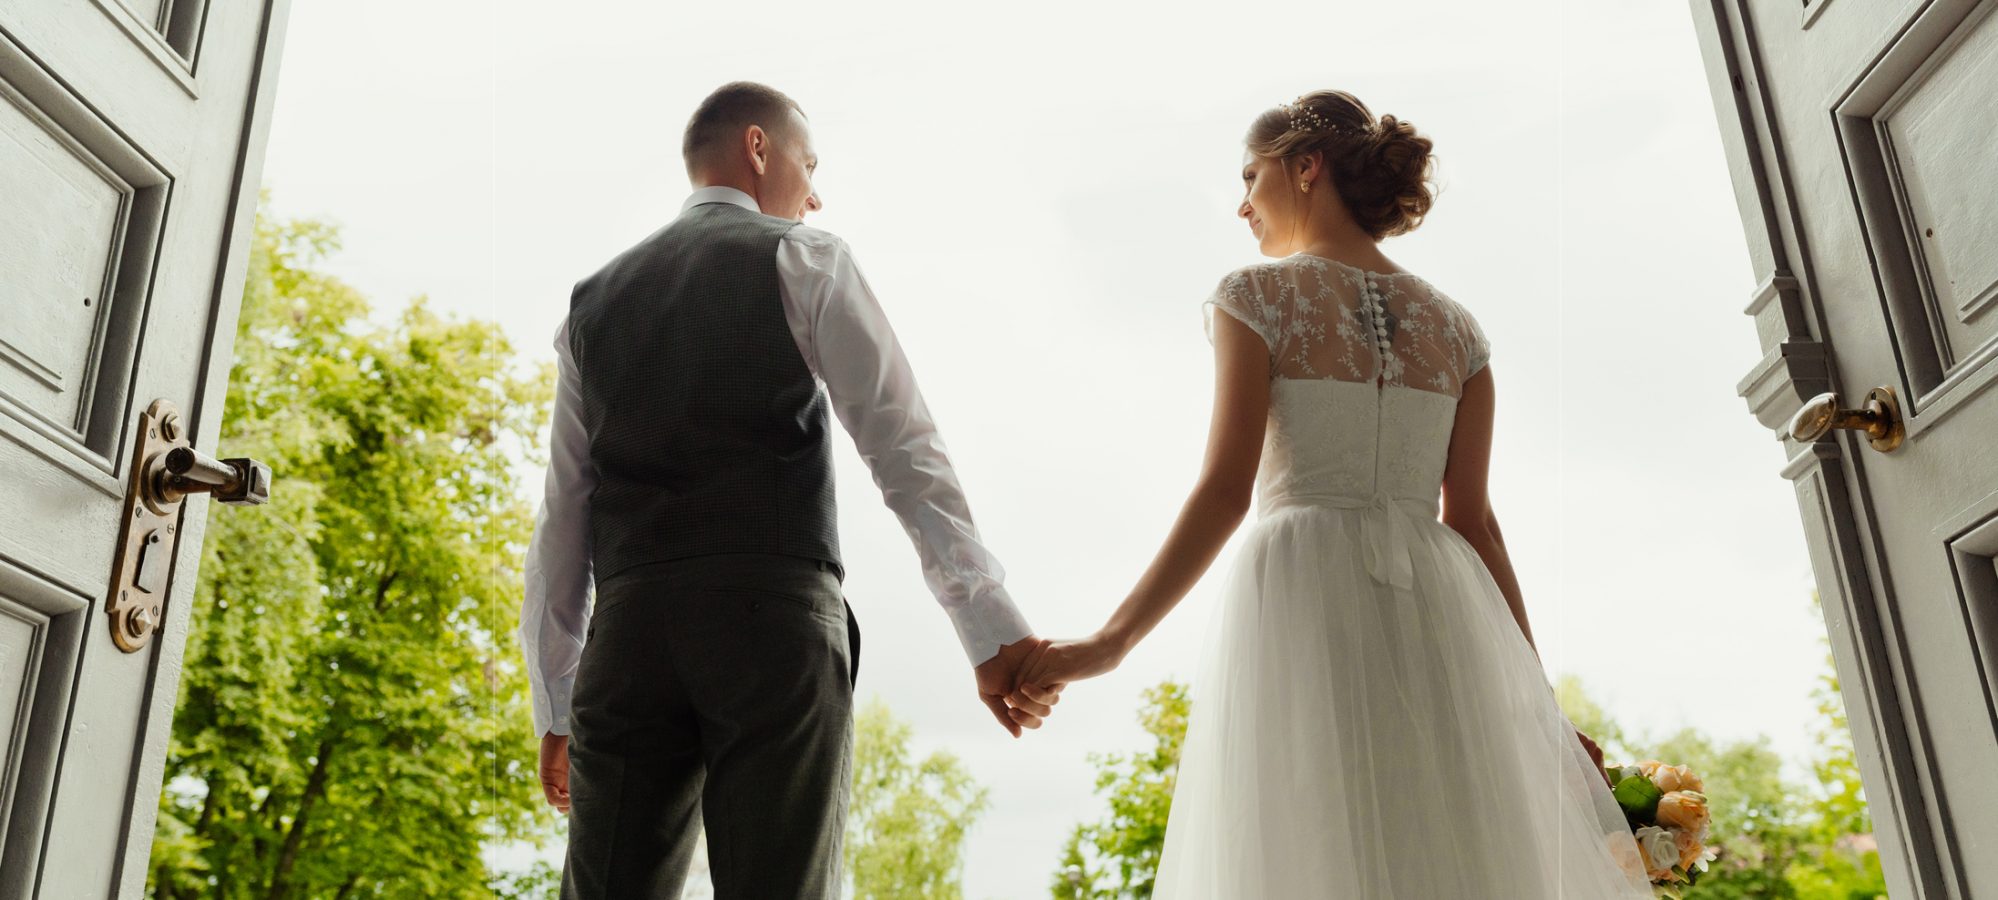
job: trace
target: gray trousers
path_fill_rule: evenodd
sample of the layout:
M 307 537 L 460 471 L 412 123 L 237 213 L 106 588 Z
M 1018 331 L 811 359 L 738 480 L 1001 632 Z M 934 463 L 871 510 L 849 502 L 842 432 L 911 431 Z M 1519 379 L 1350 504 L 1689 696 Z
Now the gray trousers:
M 853 685 L 858 663 L 858 631 L 842 593 L 837 566 L 780 555 L 726 554 L 636 567 L 601 583 L 574 686 L 571 717 L 569 834 L 561 888 L 562 900 L 679 899 L 700 829 L 705 826 L 716 900 L 803 900 L 839 896 L 844 825 L 851 776 Z

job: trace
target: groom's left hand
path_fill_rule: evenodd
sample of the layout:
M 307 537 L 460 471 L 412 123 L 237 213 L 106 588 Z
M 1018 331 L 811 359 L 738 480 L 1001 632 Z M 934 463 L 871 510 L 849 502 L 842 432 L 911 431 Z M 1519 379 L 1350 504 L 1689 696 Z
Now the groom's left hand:
M 1038 729 L 1043 718 L 1051 714 L 1054 703 L 1058 702 L 1058 691 L 1044 691 L 1037 688 L 1031 696 L 1023 695 L 1021 681 L 1024 674 L 1046 649 L 1050 642 L 1034 634 L 1010 644 L 1002 645 L 996 655 L 974 669 L 979 697 L 1002 727 L 1015 738 L 1021 737 L 1021 727 Z

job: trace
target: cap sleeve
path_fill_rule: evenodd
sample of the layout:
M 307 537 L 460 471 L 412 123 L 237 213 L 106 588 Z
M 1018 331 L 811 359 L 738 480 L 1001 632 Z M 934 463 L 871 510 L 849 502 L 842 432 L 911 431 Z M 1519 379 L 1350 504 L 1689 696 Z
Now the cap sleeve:
M 1465 347 L 1467 363 L 1465 369 L 1465 379 L 1472 377 L 1488 363 L 1490 355 L 1490 344 L 1481 326 L 1469 312 L 1460 305 L 1457 305 L 1460 335 Z
M 1261 338 L 1274 354 L 1279 327 L 1277 320 L 1278 310 L 1275 305 L 1266 301 L 1258 283 L 1251 277 L 1248 270 L 1237 270 L 1224 277 L 1202 305 L 1206 335 L 1211 344 L 1214 338 L 1214 317 L 1216 309 L 1245 324 Z

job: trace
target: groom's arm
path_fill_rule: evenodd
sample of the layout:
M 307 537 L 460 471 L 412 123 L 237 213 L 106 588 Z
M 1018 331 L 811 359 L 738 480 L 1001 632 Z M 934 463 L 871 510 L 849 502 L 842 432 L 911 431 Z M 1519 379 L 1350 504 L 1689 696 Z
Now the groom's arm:
M 580 377 L 569 351 L 566 318 L 555 339 L 558 375 L 551 425 L 550 458 L 543 499 L 525 561 L 525 591 L 519 633 L 529 676 L 533 723 L 536 736 L 569 734 L 573 686 L 590 615 L 588 599 L 592 575 L 589 532 L 589 498 L 598 478 L 588 452 L 588 436 L 581 417 Z
M 887 318 L 843 241 L 824 231 L 802 226 L 792 230 L 779 245 L 778 262 L 786 314 L 805 360 L 825 383 L 833 410 L 856 444 L 888 506 L 899 518 L 917 550 L 928 586 L 949 615 L 970 661 L 976 666 L 993 658 L 1001 649 L 1033 634 L 1003 585 L 1003 568 L 982 542 L 941 437 Z

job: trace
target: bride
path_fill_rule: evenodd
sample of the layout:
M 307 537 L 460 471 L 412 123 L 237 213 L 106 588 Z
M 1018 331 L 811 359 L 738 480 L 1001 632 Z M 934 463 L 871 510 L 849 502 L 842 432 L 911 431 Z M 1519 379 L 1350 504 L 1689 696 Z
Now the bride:
M 1099 632 L 1048 648 L 1023 679 L 1048 688 L 1111 671 L 1207 570 L 1255 500 L 1256 522 L 1228 573 L 1198 680 L 1155 890 L 1155 898 L 1361 898 L 1376 900 L 1652 898 L 1635 844 L 1600 769 L 1600 751 L 1561 714 L 1542 668 L 1486 483 L 1496 394 L 1485 336 L 1467 309 L 1381 253 L 1379 240 L 1414 230 L 1430 206 L 1430 139 L 1342 91 L 1317 91 L 1258 115 L 1247 133 L 1240 214 L 1268 258 L 1225 276 L 1203 307 L 1216 359 L 1215 400 L 1203 472 L 1154 561 Z

